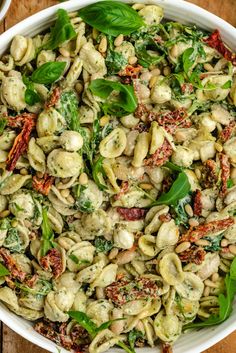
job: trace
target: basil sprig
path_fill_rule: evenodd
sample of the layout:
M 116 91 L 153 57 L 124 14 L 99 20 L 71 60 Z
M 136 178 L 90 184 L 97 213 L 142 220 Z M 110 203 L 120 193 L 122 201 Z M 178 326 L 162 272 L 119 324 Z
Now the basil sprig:
M 51 30 L 50 37 L 48 41 L 43 47 L 45 49 L 54 50 L 62 44 L 67 41 L 73 39 L 76 35 L 76 33 L 70 21 L 70 19 L 67 13 L 64 9 L 59 9 L 57 12 L 57 19 L 55 23 L 55 25 Z
M 23 75 L 23 81 L 26 86 L 25 97 L 25 102 L 29 105 L 31 106 L 41 101 L 41 99 L 37 92 L 36 91 L 33 84 L 29 78 L 27 76 Z
M 50 84 L 56 81 L 60 78 L 64 71 L 66 64 L 65 62 L 47 62 L 39 67 L 32 73 L 31 77 L 31 81 L 35 83 L 46 84 Z
M 103 79 L 97 79 L 92 81 L 89 87 L 93 94 L 101 98 L 105 99 L 110 98 L 104 102 L 102 106 L 104 113 L 113 115 L 118 116 L 124 116 L 130 113 L 134 112 L 137 107 L 137 99 L 135 95 L 133 86 L 121 84 L 121 83 Z M 109 97 L 113 91 L 120 93 L 114 98 Z
M 5 118 L 0 118 L 0 136 L 2 134 L 7 124 L 7 119 Z
M 47 208 L 44 207 L 42 210 L 42 214 L 43 220 L 41 226 L 42 234 L 41 255 L 44 256 L 45 256 L 49 250 L 55 247 L 54 238 L 54 234 L 49 223 L 47 212 Z
M 128 35 L 137 30 L 145 24 L 143 20 L 134 9 L 126 4 L 116 1 L 101 1 L 87 6 L 79 10 L 79 15 L 86 23 L 104 33 L 109 35 L 116 36 L 120 34 Z
M 217 314 L 212 314 L 207 320 L 200 322 L 196 322 L 190 323 L 184 326 L 184 329 L 200 328 L 217 325 L 220 324 L 229 318 L 231 312 L 232 314 L 234 297 L 236 293 L 236 259 L 235 257 L 231 264 L 229 274 L 227 274 L 224 281 L 225 281 L 225 294 L 221 293 L 220 293 L 218 297 L 219 307 L 219 313 Z
M 4 265 L 0 263 L 0 277 L 6 276 L 10 274 L 10 273 L 6 267 Z
M 164 204 L 168 205 L 175 206 L 179 200 L 185 197 L 189 192 L 191 188 L 187 175 L 183 172 L 180 172 L 177 178 L 172 185 L 170 189 L 167 193 L 162 194 L 157 201 L 153 202 L 151 206 Z

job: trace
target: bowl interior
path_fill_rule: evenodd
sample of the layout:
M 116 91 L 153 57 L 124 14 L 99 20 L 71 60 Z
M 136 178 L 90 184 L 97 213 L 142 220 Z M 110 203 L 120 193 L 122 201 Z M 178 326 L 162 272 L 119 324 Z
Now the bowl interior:
M 180 0 L 176 1 L 170 0 L 159 0 L 147 1 L 141 0 L 138 2 L 158 4 L 164 8 L 166 18 L 184 23 L 193 24 L 199 27 L 210 31 L 218 28 L 224 40 L 232 49 L 236 50 L 236 29 L 232 26 L 216 16 L 190 3 Z M 95 1 L 87 0 L 80 0 L 80 3 L 76 0 L 71 0 L 59 4 L 44 10 L 19 23 L 1 35 L 0 46 L 0 55 L 7 49 L 12 38 L 17 34 L 32 36 L 40 32 L 49 27 L 52 22 L 55 18 L 55 13 L 58 8 L 63 8 L 69 11 L 74 11 Z M 233 312 L 230 318 L 221 325 L 199 331 L 183 334 L 180 338 L 174 345 L 174 353 L 199 353 L 222 339 L 236 329 L 236 303 L 235 303 Z M 33 330 L 31 323 L 17 316 L 8 310 L 4 305 L 0 303 L 0 319 L 13 330 L 30 341 L 47 350 L 54 353 L 66 353 L 66 350 L 56 346 L 54 343 L 43 337 Z M 145 348 L 137 349 L 137 353 L 153 353 L 158 352 L 158 348 Z M 124 2 L 130 3 L 131 1 L 124 0 Z M 112 351 L 120 351 L 122 350 L 114 349 Z M 1 19 L 1 11 L 0 13 L 0 21 Z
M 0 23 L 3 20 L 8 10 L 11 3 L 11 0 L 2 0 L 0 3 Z

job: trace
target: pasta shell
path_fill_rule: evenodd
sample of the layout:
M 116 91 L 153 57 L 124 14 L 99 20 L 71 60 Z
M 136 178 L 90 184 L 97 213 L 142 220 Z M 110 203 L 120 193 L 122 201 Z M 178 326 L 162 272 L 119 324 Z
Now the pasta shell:
M 173 219 L 169 222 L 163 222 L 158 231 L 158 232 L 156 240 L 156 244 L 159 249 L 163 249 L 172 245 L 174 245 L 178 242 L 179 234 L 179 230 L 175 223 L 175 222 Z
M 31 175 L 26 175 L 24 176 L 20 174 L 14 174 L 5 179 L 5 180 L 0 189 L 0 194 L 3 195 L 8 195 L 12 194 L 18 190 L 30 179 L 31 179 Z
M 184 272 L 184 278 L 183 282 L 176 285 L 175 287 L 178 294 L 184 298 L 194 301 L 198 301 L 201 297 L 204 289 L 204 285 L 202 279 L 193 273 L 189 272 Z
M 156 246 L 156 239 L 154 236 L 150 235 L 144 235 L 139 238 L 138 243 L 139 247 L 144 254 L 148 256 L 154 257 L 158 253 L 158 249 Z
M 171 285 L 176 285 L 183 282 L 184 280 L 184 273 L 182 269 L 182 265 L 180 260 L 178 256 L 174 253 L 166 253 L 162 258 L 159 263 L 159 269 L 160 273 L 164 280 L 166 282 Z
M 107 136 L 102 140 L 99 146 L 100 153 L 103 157 L 108 158 L 114 158 L 118 157 L 122 154 L 125 149 L 127 141 L 125 133 L 121 128 L 116 128 Z
M 69 270 L 73 272 L 77 272 L 91 264 L 93 261 L 94 254 L 95 250 L 95 247 L 91 245 L 91 243 L 84 241 L 82 241 L 72 246 L 67 253 L 67 266 Z
M 40 172 L 44 173 L 46 168 L 46 158 L 43 151 L 42 150 L 36 143 L 36 142 L 35 138 L 31 138 L 29 142 L 27 154 L 30 164 L 35 170 Z
M 48 109 L 41 112 L 38 117 L 36 126 L 37 132 L 39 137 L 50 136 L 57 133 L 61 132 L 66 126 L 66 123 L 64 118 L 57 110 L 52 107 L 48 108 Z
M 118 269 L 118 265 L 114 264 L 110 264 L 104 268 L 96 280 L 91 284 L 91 288 L 99 287 L 104 288 L 111 284 L 111 283 L 115 282 L 116 278 L 117 271 Z
M 50 175 L 63 178 L 71 177 L 79 174 L 82 168 L 83 164 L 82 158 L 78 153 L 74 152 L 68 152 L 62 149 L 54 149 L 48 156 L 47 161 L 47 165 Z
M 151 124 L 151 140 L 149 152 L 151 155 L 155 153 L 157 149 L 163 145 L 165 137 L 163 133 L 163 130 L 159 127 L 157 122 L 155 121 L 154 120 Z
M 180 321 L 176 315 L 166 315 L 163 309 L 157 315 L 154 321 L 154 329 L 157 336 L 164 342 L 173 342 L 177 340 L 181 333 L 182 325 Z
M 25 93 L 26 87 L 23 82 L 21 78 L 17 77 L 4 77 L 2 81 L 1 92 L 1 96 L 3 101 L 5 101 L 8 106 L 18 112 L 26 108 L 25 97 Z

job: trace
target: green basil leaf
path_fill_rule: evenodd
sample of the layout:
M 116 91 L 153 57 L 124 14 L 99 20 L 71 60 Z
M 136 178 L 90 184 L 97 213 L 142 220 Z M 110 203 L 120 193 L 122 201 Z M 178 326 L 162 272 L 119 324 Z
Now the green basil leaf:
M 27 88 L 25 92 L 25 102 L 29 105 L 31 106 L 41 101 L 40 97 L 35 91 L 28 88 Z
M 144 336 L 143 332 L 142 332 L 138 330 L 134 329 L 130 331 L 128 335 L 128 341 L 130 345 L 130 347 L 134 353 L 135 353 L 135 343 L 138 338 L 143 338 Z
M 232 262 L 230 268 L 230 277 L 232 280 L 236 280 L 236 257 L 235 257 Z
M 59 109 L 58 109 L 61 115 L 65 118 L 68 128 L 71 130 L 80 132 L 79 129 L 80 124 L 79 119 L 79 115 L 78 106 L 79 104 L 77 96 L 75 92 L 73 91 L 63 91 L 60 97 L 60 103 Z
M 0 136 L 2 134 L 7 124 L 7 119 L 5 118 L 0 118 Z
M 109 251 L 113 248 L 113 244 L 112 241 L 106 240 L 104 237 L 100 236 L 101 237 L 96 237 L 94 243 L 95 248 L 96 246 L 96 251 L 99 252 L 107 253 Z
M 137 30 L 145 24 L 143 20 L 134 9 L 128 5 L 121 2 L 115 1 L 100 1 L 93 4 L 87 6 L 79 10 L 79 16 L 88 24 L 93 27 L 97 29 L 101 32 L 109 35 L 116 36 L 120 34 L 128 35 L 133 32 Z
M 125 350 L 126 353 L 134 353 L 134 351 L 128 346 L 123 342 L 121 341 L 119 341 L 116 345 Z
M 230 188 L 234 186 L 234 183 L 232 179 L 230 177 L 227 181 L 227 188 Z
M 84 312 L 78 311 L 69 311 L 68 314 L 71 318 L 75 319 L 89 334 L 93 339 L 96 336 L 97 332 L 97 326 Z
M 6 276 L 10 274 L 10 273 L 6 267 L 4 265 L 0 263 L 0 277 Z
M 168 192 L 161 195 L 158 200 L 153 203 L 152 206 L 155 205 L 165 204 L 168 205 L 176 205 L 178 201 L 179 200 L 185 197 L 189 192 L 191 188 L 187 175 L 183 172 L 181 172 L 176 179 Z
M 102 191 L 107 189 L 107 186 L 103 184 L 104 180 L 103 179 L 104 172 L 102 162 L 103 164 L 104 157 L 100 156 L 93 166 L 92 171 L 93 178 L 99 189 L 102 190 Z
M 70 19 L 67 13 L 64 9 L 59 9 L 57 12 L 57 19 L 54 26 L 51 31 L 49 41 L 42 47 L 45 49 L 55 50 L 58 47 L 65 42 L 72 39 L 76 37 L 76 33 L 70 21 Z
M 188 76 L 189 72 L 189 71 L 193 65 L 195 61 L 196 55 L 194 55 L 195 51 L 193 47 L 186 49 L 182 55 L 183 67 L 184 71 Z
M 124 85 L 118 82 L 102 79 L 97 79 L 92 81 L 89 87 L 93 94 L 100 97 L 104 99 L 110 98 L 104 102 L 102 107 L 104 112 L 110 114 L 117 116 L 124 116 L 130 113 L 134 112 L 137 107 L 137 99 L 134 92 L 133 86 L 129 85 Z M 119 95 L 114 98 L 109 97 L 113 91 L 119 92 Z
M 231 88 L 232 84 L 232 80 L 228 80 L 228 81 L 220 87 L 223 89 L 227 89 Z
M 50 249 L 54 248 L 55 245 L 53 239 L 54 241 L 54 234 L 49 223 L 47 212 L 47 208 L 44 207 L 42 210 L 42 218 L 43 218 L 41 226 L 42 234 L 41 253 L 42 256 L 45 256 Z
M 183 171 L 183 167 L 181 167 L 171 162 L 166 162 L 164 165 L 164 167 L 166 167 L 172 170 L 172 171 L 176 171 L 180 172 Z
M 65 62 L 47 62 L 36 69 L 33 73 L 31 77 L 31 80 L 36 83 L 45 84 L 50 84 L 56 81 L 60 78 L 64 71 L 66 64 Z

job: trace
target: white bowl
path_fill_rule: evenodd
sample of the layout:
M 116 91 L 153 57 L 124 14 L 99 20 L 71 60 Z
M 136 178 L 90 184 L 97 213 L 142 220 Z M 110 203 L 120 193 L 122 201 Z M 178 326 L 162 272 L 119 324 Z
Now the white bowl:
M 0 23 L 3 20 L 10 6 L 11 2 L 11 0 L 2 0 L 2 2 L 0 4 Z
M 219 29 L 224 40 L 232 49 L 236 50 L 236 29 L 218 17 L 190 3 L 179 0 L 162 0 L 144 1 L 140 0 L 137 2 L 154 3 L 161 5 L 164 9 L 166 18 L 184 23 L 195 24 L 204 29 L 210 30 Z M 73 11 L 85 6 L 95 1 L 87 0 L 71 0 L 46 9 L 32 16 L 16 25 L 0 36 L 0 54 L 2 54 L 8 47 L 11 40 L 16 34 L 29 35 L 29 36 L 37 34 L 49 26 L 55 18 L 55 13 L 58 8 L 63 8 L 69 11 Z M 236 329 L 236 303 L 235 303 L 233 312 L 229 319 L 222 324 L 211 328 L 204 329 L 190 333 L 183 334 L 179 340 L 174 345 L 174 353 L 199 353 L 221 340 Z M 66 353 L 66 350 L 56 346 L 54 343 L 40 335 L 34 331 L 30 322 L 19 317 L 8 310 L 4 305 L 0 304 L 0 319 L 13 330 L 31 342 L 53 353 L 58 353 L 58 347 L 62 353 Z M 157 348 L 141 348 L 136 350 L 139 353 L 157 353 Z

